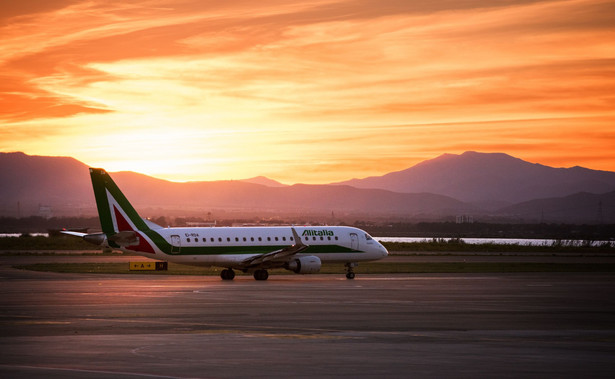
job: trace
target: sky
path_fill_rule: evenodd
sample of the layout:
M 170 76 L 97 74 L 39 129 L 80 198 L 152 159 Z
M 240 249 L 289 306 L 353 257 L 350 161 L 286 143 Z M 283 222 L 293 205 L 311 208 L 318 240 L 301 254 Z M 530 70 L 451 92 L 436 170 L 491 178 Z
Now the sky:
M 247 1 L 159 0 L 126 1 L 22 0 L 0 4 L 0 152 L 22 151 L 32 155 L 71 156 L 91 166 L 114 171 L 135 171 L 174 181 L 240 179 L 262 175 L 286 183 L 328 183 L 398 171 L 445 153 L 459 154 L 465 151 L 503 152 L 528 161 L 556 167 L 580 166 L 615 172 L 615 2 L 596 0 L 547 1 L 469 0 L 328 0 L 306 1 L 278 0 Z

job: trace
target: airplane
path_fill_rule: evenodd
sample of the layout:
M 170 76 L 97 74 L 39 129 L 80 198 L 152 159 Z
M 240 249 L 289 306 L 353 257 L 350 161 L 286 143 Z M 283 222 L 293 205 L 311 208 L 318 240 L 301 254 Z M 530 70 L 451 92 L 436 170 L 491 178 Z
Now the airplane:
M 358 228 L 343 226 L 231 227 L 163 227 L 139 216 L 136 211 L 106 171 L 99 168 L 89 168 L 101 226 L 103 232 L 90 234 L 73 231 L 64 231 L 62 233 L 80 237 L 86 241 L 101 246 L 113 248 L 154 259 L 189 265 L 222 267 L 221 279 L 227 281 L 234 280 L 236 270 L 252 274 L 255 280 L 268 280 L 268 269 L 283 268 L 298 274 L 311 274 L 319 272 L 323 262 L 345 264 L 347 279 L 355 279 L 354 267 L 360 262 L 377 260 L 388 256 L 386 248 L 364 231 Z

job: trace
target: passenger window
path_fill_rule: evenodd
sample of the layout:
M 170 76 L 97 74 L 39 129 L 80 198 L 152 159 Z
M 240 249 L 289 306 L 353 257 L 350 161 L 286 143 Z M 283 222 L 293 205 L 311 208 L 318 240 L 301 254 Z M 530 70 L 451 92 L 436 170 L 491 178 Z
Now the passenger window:
M 215 240 L 212 236 L 211 241 L 211 242 L 215 242 Z
M 271 237 L 267 237 L 267 241 L 271 241 Z
M 191 240 L 190 238 L 187 238 L 187 241 L 188 243 L 192 241 Z
M 277 237 L 275 237 L 275 241 L 278 241 L 280 239 Z
M 313 240 L 316 241 L 316 237 L 314 235 Z
M 330 242 L 331 238 L 331 237 L 329 236 L 327 237 Z
M 229 237 L 227 237 L 227 242 L 230 242 L 231 240 L 231 238 Z
M 309 241 L 309 237 L 306 237 L 305 240 L 308 241 Z
M 282 240 L 285 241 L 286 241 L 286 237 L 282 237 Z
M 294 241 L 294 237 L 289 237 L 290 239 L 290 241 Z
M 262 241 L 262 237 L 258 237 L 258 240 L 259 242 Z
M 335 236 L 335 240 L 338 240 L 338 236 Z
M 219 242 L 222 242 L 222 238 L 220 237 L 218 238 Z
M 239 240 L 239 238 L 237 237 L 235 237 L 235 241 L 238 242 Z
M 201 239 L 204 241 L 202 242 L 207 242 L 207 239 L 205 238 Z

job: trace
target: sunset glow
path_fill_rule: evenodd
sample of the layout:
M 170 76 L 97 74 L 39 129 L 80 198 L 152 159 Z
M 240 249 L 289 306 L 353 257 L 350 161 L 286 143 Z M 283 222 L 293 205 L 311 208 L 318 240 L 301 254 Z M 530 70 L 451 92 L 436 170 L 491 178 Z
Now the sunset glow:
M 533 162 L 559 167 L 578 166 L 615 172 L 615 3 L 601 0 L 412 2 L 355 0 L 227 2 L 153 0 L 133 1 L 53 1 L 0 4 L 0 152 L 19 151 L 38 155 L 71 156 L 87 164 L 113 171 L 131 170 L 176 181 L 238 179 L 262 175 L 287 183 L 325 183 L 397 171 L 442 154 L 468 151 L 502 152 Z

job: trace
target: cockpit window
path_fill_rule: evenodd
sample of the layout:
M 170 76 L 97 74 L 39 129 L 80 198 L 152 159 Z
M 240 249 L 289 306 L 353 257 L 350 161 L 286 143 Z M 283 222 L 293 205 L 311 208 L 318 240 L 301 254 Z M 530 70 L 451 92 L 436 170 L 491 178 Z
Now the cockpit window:
M 373 240 L 372 239 L 372 237 L 368 234 L 366 232 L 365 237 L 367 241 Z

